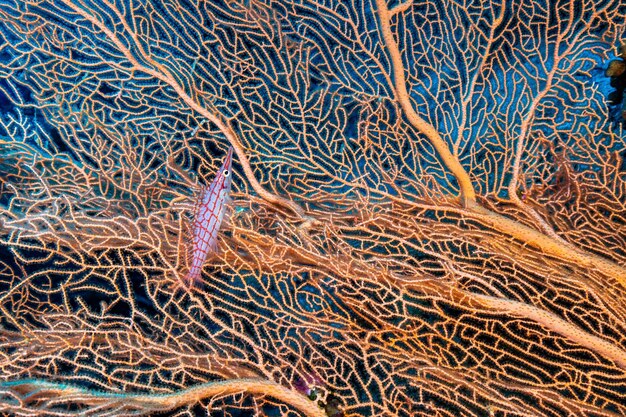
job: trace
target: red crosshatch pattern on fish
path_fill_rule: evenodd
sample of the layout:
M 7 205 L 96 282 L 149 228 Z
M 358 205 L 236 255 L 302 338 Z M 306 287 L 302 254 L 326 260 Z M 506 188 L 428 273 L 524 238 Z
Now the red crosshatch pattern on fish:
M 191 252 L 191 263 L 189 270 L 184 279 L 184 283 L 190 287 L 196 286 L 201 283 L 202 267 L 209 255 L 218 251 L 218 235 L 226 209 L 226 204 L 229 198 L 232 176 L 231 170 L 233 149 L 231 146 L 221 168 L 218 171 L 214 180 L 209 187 L 204 187 L 199 197 L 193 224 L 193 238 Z

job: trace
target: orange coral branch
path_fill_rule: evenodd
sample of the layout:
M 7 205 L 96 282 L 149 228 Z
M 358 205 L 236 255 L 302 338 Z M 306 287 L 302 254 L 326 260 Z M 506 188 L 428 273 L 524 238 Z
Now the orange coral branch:
M 10 392 L 14 396 L 21 399 L 26 404 L 45 399 L 52 407 L 67 403 L 94 406 L 101 412 L 106 409 L 119 411 L 133 409 L 135 415 L 162 412 L 197 403 L 202 400 L 220 396 L 234 395 L 243 393 L 274 398 L 298 410 L 308 417 L 326 417 L 325 413 L 317 404 L 301 394 L 271 381 L 259 379 L 236 379 L 224 381 L 212 382 L 176 392 L 165 394 L 142 394 L 108 393 L 89 390 L 65 384 L 36 380 L 11 381 L 0 383 L 0 391 Z M 46 415 L 56 410 L 44 406 L 31 408 L 32 415 Z M 11 410 L 11 404 L 3 404 L 4 410 Z
M 469 175 L 460 163 L 449 150 L 448 146 L 435 128 L 429 123 L 417 114 L 413 107 L 406 85 L 405 69 L 402 60 L 401 53 L 392 33 L 390 20 L 393 14 L 388 8 L 385 0 L 376 0 L 378 16 L 384 41 L 393 66 L 393 86 L 396 96 L 409 121 L 416 129 L 427 137 L 445 165 L 455 177 L 461 190 L 461 199 L 464 207 L 471 207 L 475 205 L 476 194 Z
M 570 323 L 555 314 L 528 304 L 511 300 L 477 294 L 471 294 L 471 298 L 478 301 L 486 307 L 490 309 L 504 311 L 509 314 L 526 318 L 535 321 L 550 330 L 556 333 L 566 337 L 572 341 L 614 361 L 617 365 L 626 371 L 626 351 L 615 344 L 589 333 Z
M 478 206 L 471 209 L 469 215 L 480 220 L 495 229 L 513 237 L 543 251 L 545 254 L 569 261 L 586 268 L 594 268 L 598 270 L 608 277 L 613 278 L 626 289 L 626 268 L 616 263 L 597 255 L 591 254 L 573 247 L 572 245 L 567 245 L 521 223 L 481 207 Z

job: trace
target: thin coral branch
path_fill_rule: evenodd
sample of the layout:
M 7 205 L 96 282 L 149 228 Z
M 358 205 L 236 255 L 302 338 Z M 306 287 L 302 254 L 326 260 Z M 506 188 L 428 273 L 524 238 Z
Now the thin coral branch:
M 406 0 L 400 2 L 395 6 L 389 10 L 389 11 L 390 16 L 394 16 L 393 15 L 402 13 L 409 9 L 413 4 L 414 0 Z

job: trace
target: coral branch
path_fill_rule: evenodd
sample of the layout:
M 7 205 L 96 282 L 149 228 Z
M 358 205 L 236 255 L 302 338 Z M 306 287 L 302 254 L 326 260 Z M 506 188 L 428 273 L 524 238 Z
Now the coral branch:
M 418 131 L 425 135 L 436 150 L 439 156 L 446 166 L 455 176 L 461 191 L 461 200 L 464 207 L 473 207 L 476 203 L 476 194 L 469 175 L 457 159 L 450 151 L 447 144 L 433 126 L 417 114 L 411 101 L 406 85 L 405 69 L 402 60 L 401 54 L 391 29 L 391 19 L 393 15 L 388 8 L 385 0 L 376 0 L 378 18 L 386 48 L 392 62 L 393 70 L 393 85 L 396 97 L 409 121 Z
M 168 394 L 140 394 L 99 392 L 65 384 L 38 380 L 9 381 L 0 383 L 0 394 L 4 394 L 0 401 L 4 411 L 14 411 L 18 409 L 13 403 L 16 399 L 23 404 L 29 404 L 29 415 L 46 415 L 62 413 L 60 406 L 67 404 L 94 407 L 92 412 L 89 408 L 81 411 L 81 415 L 90 415 L 106 411 L 113 412 L 132 412 L 132 415 L 144 415 L 171 410 L 212 398 L 243 394 L 271 397 L 291 406 L 308 417 L 327 417 L 323 410 L 305 396 L 273 382 L 259 379 L 240 379 L 207 383 Z
M 477 218 L 498 230 L 524 242 L 529 245 L 537 248 L 547 255 L 557 257 L 585 268 L 596 269 L 603 273 L 608 278 L 614 279 L 622 286 L 626 289 L 626 268 L 616 263 L 597 255 L 591 254 L 563 243 L 560 239 L 555 239 L 527 226 L 486 209 L 478 207 L 474 207 L 471 211 L 470 216 Z
M 524 303 L 476 294 L 472 294 L 471 298 L 478 301 L 485 306 L 491 309 L 504 311 L 509 314 L 530 319 L 540 324 L 548 329 L 566 337 L 570 340 L 595 352 L 613 361 L 626 372 L 626 350 L 622 349 L 614 344 L 601 338 L 588 333 L 562 319 L 554 314 Z
M 407 0 L 399 2 L 396 6 L 395 6 L 389 10 L 389 14 L 391 18 L 394 14 L 399 14 L 405 11 L 410 8 L 413 4 L 413 0 Z

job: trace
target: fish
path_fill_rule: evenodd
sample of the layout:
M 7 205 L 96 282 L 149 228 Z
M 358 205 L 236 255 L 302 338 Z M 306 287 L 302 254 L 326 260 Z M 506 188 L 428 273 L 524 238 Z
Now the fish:
M 184 284 L 190 288 L 201 285 L 202 268 L 209 255 L 218 253 L 218 234 L 224 219 L 230 197 L 232 177 L 232 162 L 233 148 L 230 147 L 221 167 L 217 172 L 213 181 L 208 187 L 203 187 L 198 198 L 192 225 L 193 237 L 191 245 L 191 264 L 184 280 Z

